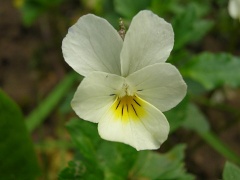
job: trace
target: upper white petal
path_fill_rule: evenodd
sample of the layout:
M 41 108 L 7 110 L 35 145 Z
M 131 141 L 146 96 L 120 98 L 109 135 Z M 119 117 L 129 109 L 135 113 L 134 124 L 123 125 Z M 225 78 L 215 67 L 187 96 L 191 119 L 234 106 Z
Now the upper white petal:
M 229 0 L 228 10 L 231 17 L 237 19 L 235 18 L 239 18 L 240 20 L 240 0 Z
M 72 107 L 78 116 L 86 120 L 97 123 L 103 115 L 105 113 L 106 113 L 109 108 L 113 103 L 116 97 L 112 94 L 118 93 L 117 90 L 122 88 L 121 87 L 123 86 L 124 78 L 123 78 L 119 76 L 102 72 L 93 72 L 83 79 L 77 90 L 71 103 Z
M 143 100 L 139 101 L 139 98 L 138 101 L 142 106 L 144 113 L 138 117 L 138 119 L 133 118 L 130 114 L 124 115 L 124 121 L 121 116 L 117 117 L 114 111 L 116 107 L 111 107 L 107 113 L 103 116 L 99 122 L 98 127 L 99 134 L 102 138 L 107 140 L 121 142 L 132 146 L 138 150 L 153 149 L 158 149 L 163 142 L 167 139 L 169 131 L 169 124 L 164 115 L 156 108 L 150 104 Z M 125 108 L 124 113 L 128 113 Z
M 140 12 L 134 17 L 126 34 L 124 41 L 123 48 L 121 54 L 121 71 L 123 76 L 125 77 L 130 74 L 134 72 L 143 68 L 143 67 L 157 63 L 165 62 L 169 56 L 170 53 L 173 47 L 174 41 L 174 35 L 173 31 L 172 26 L 163 19 L 154 14 L 150 11 L 145 10 Z
M 94 71 L 100 71 L 120 75 L 120 52 L 122 48 L 122 40 L 117 31 L 104 19 L 91 14 L 83 16 L 78 20 L 78 22 L 71 27 L 68 32 L 62 43 L 62 49 L 64 58 L 67 63 L 76 71 L 81 75 L 85 76 Z
M 187 86 L 183 80 L 181 75 L 177 69 L 173 65 L 166 63 L 157 63 L 159 64 L 152 65 L 144 68 L 130 75 L 126 78 L 129 85 L 135 88 L 137 95 L 146 101 L 153 105 L 161 111 L 163 112 L 168 110 L 172 108 L 178 104 L 184 97 L 186 93 Z

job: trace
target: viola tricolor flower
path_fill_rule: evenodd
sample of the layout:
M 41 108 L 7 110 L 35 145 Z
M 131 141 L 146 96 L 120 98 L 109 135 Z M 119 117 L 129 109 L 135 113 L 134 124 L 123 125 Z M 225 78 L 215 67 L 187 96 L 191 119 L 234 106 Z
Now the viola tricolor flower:
M 62 46 L 63 54 L 66 62 L 77 72 L 85 77 L 82 81 L 77 90 L 71 103 L 72 107 L 78 116 L 85 120 L 98 123 L 98 130 L 101 137 L 107 140 L 120 142 L 131 145 L 138 150 L 151 149 L 157 149 L 167 139 L 169 132 L 169 124 L 166 118 L 162 112 L 169 110 L 178 104 L 184 97 L 186 93 L 186 85 L 177 69 L 169 63 L 165 63 L 173 47 L 174 41 L 174 35 L 172 26 L 163 19 L 154 14 L 150 11 L 145 10 L 138 13 L 133 19 L 123 41 L 118 33 L 106 20 L 91 14 L 86 15 L 81 17 L 76 24 L 71 27 L 63 41 Z
M 235 19 L 239 19 L 240 21 L 240 0 L 229 0 L 228 10 L 231 17 Z

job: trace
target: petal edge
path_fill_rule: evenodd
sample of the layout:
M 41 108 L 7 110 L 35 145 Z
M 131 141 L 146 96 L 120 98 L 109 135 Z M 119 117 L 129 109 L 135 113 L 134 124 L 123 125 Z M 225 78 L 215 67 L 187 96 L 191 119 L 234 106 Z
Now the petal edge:
M 124 40 L 123 47 L 120 57 L 121 59 L 121 70 L 122 76 L 126 77 L 128 75 L 149 65 L 157 63 L 165 62 L 169 56 L 174 44 L 174 34 L 172 26 L 163 19 L 154 14 L 151 11 L 145 10 L 139 12 L 133 19 L 127 32 Z
M 168 110 L 174 107 L 185 97 L 187 90 L 187 86 L 178 70 L 172 65 L 168 63 L 159 63 L 144 68 L 130 75 L 126 78 L 131 87 L 135 87 L 136 94 L 143 99 L 150 103 L 163 112 Z
M 72 107 L 78 116 L 83 119 L 89 121 L 96 123 L 97 123 L 102 116 L 106 113 L 109 108 L 113 103 L 116 97 L 111 94 L 117 93 L 116 91 L 120 88 L 121 88 L 124 81 L 124 78 L 123 78 L 119 76 L 102 72 L 94 72 L 89 75 L 83 79 L 74 95 L 73 99 L 71 103 Z
M 120 54 L 122 47 L 123 42 L 121 38 L 115 29 L 104 19 L 91 14 L 80 17 L 76 24 L 69 28 L 68 34 L 66 36 L 63 40 L 62 44 L 62 48 L 63 54 L 65 60 L 75 71 L 84 76 L 86 76 L 93 71 L 100 71 L 120 75 Z

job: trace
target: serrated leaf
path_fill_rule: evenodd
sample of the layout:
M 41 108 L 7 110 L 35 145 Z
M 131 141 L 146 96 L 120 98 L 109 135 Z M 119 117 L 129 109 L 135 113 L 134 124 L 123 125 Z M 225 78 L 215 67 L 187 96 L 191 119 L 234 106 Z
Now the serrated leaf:
M 76 119 L 72 119 L 74 120 L 69 121 L 66 126 L 71 136 L 72 140 L 76 147 L 79 157 L 74 160 L 75 161 L 69 162 L 68 167 L 67 167 L 60 172 L 59 177 L 60 180 L 72 180 L 70 179 L 76 180 L 81 179 L 85 180 L 89 180 L 94 179 L 94 174 L 96 179 L 98 177 L 103 177 L 103 173 L 99 168 L 97 165 L 96 155 L 96 151 L 93 142 L 100 140 L 96 133 L 93 126 L 88 126 L 87 122 L 82 121 L 84 120 Z
M 104 176 L 104 179 L 126 179 L 130 168 L 134 162 L 136 158 L 136 150 L 131 147 L 121 143 L 117 143 L 106 141 L 100 138 L 98 134 L 96 124 L 85 121 L 78 119 L 72 119 L 67 125 L 68 129 L 80 155 L 80 156 L 75 158 L 86 168 L 85 173 L 81 175 L 81 179 L 88 179 L 88 174 L 99 174 L 99 176 Z M 74 177 L 73 172 L 74 168 L 68 167 L 61 172 L 60 177 L 63 179 L 67 177 Z
M 83 120 L 77 119 L 72 119 L 71 121 L 67 123 L 67 128 L 77 149 L 85 159 L 86 159 L 92 163 L 96 163 L 96 159 L 97 153 L 96 149 L 99 143 L 100 139 L 100 138 L 97 132 L 97 128 L 96 124 L 90 123 Z
M 59 177 L 58 179 L 61 180 L 90 180 L 103 179 L 103 172 L 101 171 L 93 171 L 86 166 L 82 161 L 80 161 L 74 160 L 76 161 L 71 161 L 68 163 L 68 167 L 67 167 L 60 172 Z
M 70 162 L 69 166 L 62 171 L 59 176 L 60 180 L 81 179 L 103 179 L 110 180 L 114 179 L 118 180 L 147 178 L 148 179 L 159 179 L 163 178 L 176 179 L 193 179 L 193 177 L 185 172 L 183 160 L 184 158 L 184 152 L 185 146 L 181 145 L 177 146 L 169 152 L 165 154 L 160 154 L 150 151 L 142 151 L 138 152 L 133 148 L 127 145 L 120 143 L 106 141 L 100 138 L 98 134 L 96 124 L 77 119 L 73 119 L 67 125 L 68 129 L 75 143 L 80 154 L 80 156 L 76 156 L 74 162 Z M 95 160 L 89 159 L 90 153 Z M 82 146 L 86 143 L 86 147 Z M 91 150 L 94 149 L 94 154 Z M 87 156 L 88 150 L 89 148 L 89 153 Z
M 205 88 L 209 90 L 226 85 L 232 87 L 239 87 L 240 85 L 240 58 L 232 56 L 232 55 L 224 53 L 217 54 L 207 53 L 203 53 L 193 58 L 184 68 L 183 67 L 181 72 L 182 72 L 184 76 L 192 79 L 202 84 Z
M 183 145 L 178 145 L 175 147 L 167 153 L 165 154 L 161 154 L 149 151 L 143 151 L 139 152 L 137 161 L 136 162 L 129 175 L 131 180 L 132 179 L 144 179 L 148 180 L 161 179 L 181 179 L 181 177 L 186 177 L 186 179 L 195 179 L 191 175 L 186 173 L 184 167 L 183 161 L 184 157 L 184 152 L 185 146 Z
M 226 162 L 224 167 L 223 176 L 223 180 L 236 180 L 240 178 L 240 168 L 234 164 L 230 162 Z
M 26 128 L 22 114 L 19 108 L 10 98 L 5 95 L 3 91 L 0 90 L 0 150 L 0 161 L 1 159 L 0 168 L 0 179 L 8 180 L 9 179 L 31 180 L 36 178 L 39 174 L 39 169 L 36 156 L 33 147 L 30 137 Z
M 195 104 L 190 103 L 187 108 L 187 115 L 185 120 L 182 125 L 187 129 L 196 131 L 200 133 L 203 133 L 209 131 L 210 127 L 208 122 L 204 115 L 199 110 Z
M 131 147 L 127 145 L 121 143 L 117 143 L 105 141 L 103 140 L 101 144 L 99 145 L 98 150 L 98 157 L 100 165 L 104 171 L 105 173 L 106 179 L 112 180 L 109 178 L 113 176 L 117 176 L 122 179 L 127 179 L 129 171 L 134 163 L 136 159 L 137 155 L 137 151 Z

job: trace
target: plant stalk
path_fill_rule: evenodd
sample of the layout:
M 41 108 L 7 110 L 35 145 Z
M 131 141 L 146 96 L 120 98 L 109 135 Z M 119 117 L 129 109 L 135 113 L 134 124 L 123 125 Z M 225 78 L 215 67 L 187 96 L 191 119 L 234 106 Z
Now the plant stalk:
M 65 76 L 65 77 L 53 90 L 39 105 L 39 106 L 30 113 L 26 118 L 26 125 L 30 133 L 31 132 L 35 130 L 47 117 L 52 111 L 59 103 L 62 98 L 66 95 L 69 90 L 73 85 L 79 78 L 79 75 L 74 72 L 70 72 L 70 73 Z
M 199 135 L 214 149 L 228 160 L 237 164 L 240 165 L 240 156 L 238 155 L 233 151 L 216 136 L 213 132 L 209 131 L 202 133 L 200 133 L 198 132 Z

